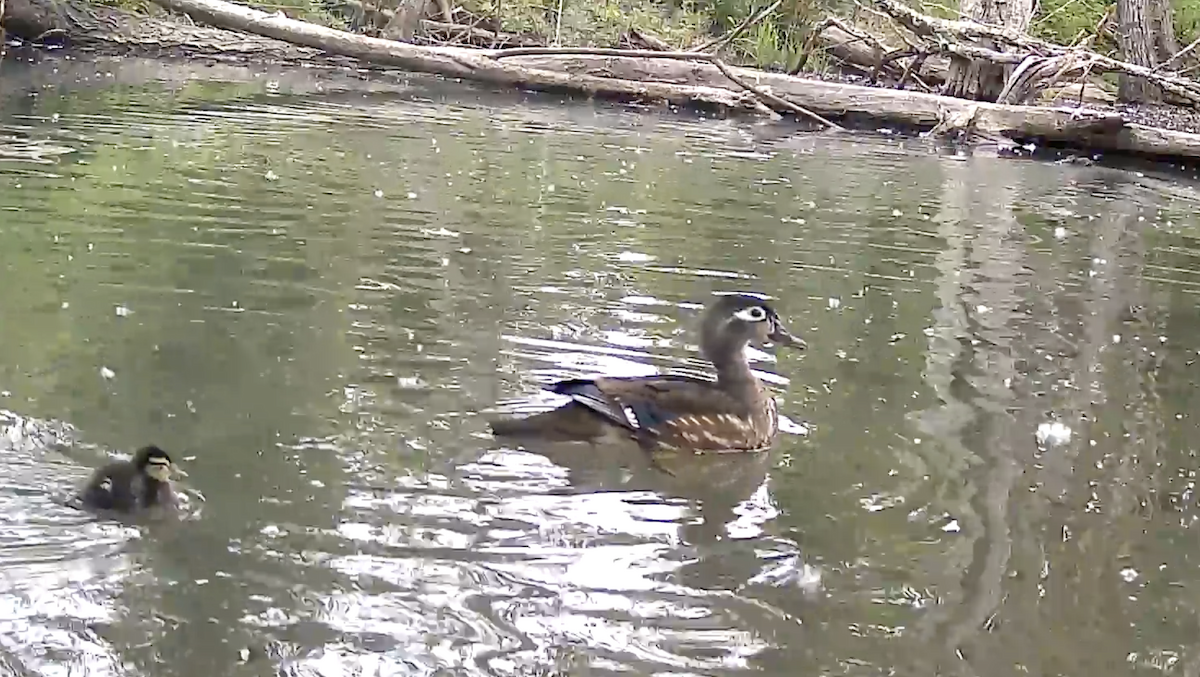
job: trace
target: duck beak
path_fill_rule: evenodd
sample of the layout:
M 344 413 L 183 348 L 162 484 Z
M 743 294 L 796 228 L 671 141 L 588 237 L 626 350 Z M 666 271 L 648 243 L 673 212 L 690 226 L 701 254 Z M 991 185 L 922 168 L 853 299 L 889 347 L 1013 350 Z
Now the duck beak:
M 151 462 L 146 466 L 145 471 L 146 475 L 157 481 L 166 482 L 170 480 L 171 472 L 171 464 L 167 463 L 159 463 Z
M 772 344 L 784 346 L 799 350 L 805 350 L 807 346 L 806 342 L 802 339 L 790 333 L 782 323 L 775 321 L 772 326 L 772 331 L 768 335 L 768 339 Z

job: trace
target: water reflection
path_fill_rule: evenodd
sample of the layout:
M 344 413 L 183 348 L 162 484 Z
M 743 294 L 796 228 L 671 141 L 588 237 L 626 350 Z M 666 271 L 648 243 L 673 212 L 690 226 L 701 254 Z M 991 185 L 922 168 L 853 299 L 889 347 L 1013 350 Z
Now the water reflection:
M 723 122 L 482 92 L 427 79 L 360 79 L 210 66 L 195 72 L 134 61 L 29 66 L 5 60 L 0 111 L 1 270 L 9 291 L 0 297 L 1 512 L 0 665 L 13 674 L 294 675 L 387 674 L 1048 674 L 1099 671 L 1195 673 L 1193 578 L 1196 467 L 1191 399 L 1195 363 L 1194 184 L 1109 169 L 938 154 L 918 141 L 779 135 Z M 707 459 L 656 474 L 637 456 L 556 448 L 508 449 L 487 436 L 480 410 L 533 397 L 543 382 L 590 373 L 704 372 L 693 338 L 699 309 L 713 291 L 766 292 L 810 346 L 807 356 L 751 352 L 754 368 L 776 391 L 791 425 L 769 455 Z M 170 525 L 118 525 L 69 510 L 55 501 L 112 451 L 152 442 L 179 452 L 204 507 L 197 518 Z M 1070 441 L 1038 447 L 1034 430 L 1051 419 L 1071 428 Z

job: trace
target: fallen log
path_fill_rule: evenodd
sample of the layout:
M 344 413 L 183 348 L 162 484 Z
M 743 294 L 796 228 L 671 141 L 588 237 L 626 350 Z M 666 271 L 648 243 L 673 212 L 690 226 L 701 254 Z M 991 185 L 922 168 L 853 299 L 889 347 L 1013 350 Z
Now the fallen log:
M 232 32 L 218 28 L 190 25 L 177 21 L 135 15 L 112 7 L 73 0 L 55 0 L 51 2 L 39 2 L 35 0 L 5 0 L 0 11 L 0 24 L 11 36 L 27 42 L 58 41 L 81 47 L 120 50 L 135 47 L 145 53 L 225 56 L 226 55 L 297 62 L 310 61 L 321 57 L 321 51 L 251 34 Z
M 708 54 L 606 50 L 566 50 L 536 49 L 483 50 L 454 47 L 425 47 L 359 36 L 216 0 L 157 0 L 165 6 L 210 24 L 253 34 L 241 38 L 264 47 L 282 44 L 265 38 L 278 38 L 312 54 L 316 50 L 385 66 L 530 89 L 566 91 L 592 95 L 657 100 L 682 105 L 714 105 L 733 112 L 788 110 L 775 99 L 840 119 L 855 118 L 939 133 L 958 130 L 976 138 L 993 139 L 998 136 L 1021 142 L 1042 140 L 1083 149 L 1200 158 L 1200 136 L 1130 124 L 1117 111 L 1080 108 L 1000 105 L 962 100 L 926 93 L 849 85 L 726 66 Z M 759 95 L 741 91 L 735 79 L 760 91 Z M 228 43 L 230 34 L 220 30 L 221 41 Z M 57 0 L 60 5 L 76 0 Z
M 970 130 L 988 136 L 1002 136 L 1014 139 L 1040 138 L 1065 142 L 1102 130 L 1115 130 L 1125 123 L 1119 114 L 1080 110 L 987 105 L 928 94 L 842 85 L 744 69 L 725 68 L 709 54 L 638 52 L 599 49 L 575 50 L 524 48 L 501 50 L 480 50 L 445 47 L 424 47 L 356 35 L 217 0 L 157 0 L 161 5 L 213 25 L 283 40 L 371 62 L 454 77 L 536 89 L 571 90 L 592 95 L 636 96 L 680 104 L 711 103 L 733 110 L 754 109 L 758 98 L 727 89 L 729 79 L 768 85 L 770 95 L 779 94 L 805 108 L 842 116 L 855 113 L 912 127 L 931 129 L 970 110 Z M 545 57 L 567 54 L 613 55 L 628 65 L 631 59 L 637 69 L 649 67 L 651 72 L 640 70 L 622 72 L 611 58 L 601 75 L 561 68 L 562 60 L 545 61 Z M 710 68 L 703 84 L 677 84 L 662 75 L 675 63 L 693 59 L 708 61 L 690 64 L 691 74 Z M 541 61 L 519 65 L 508 60 L 523 56 L 542 56 Z
M 427 47 L 363 36 L 292 19 L 280 14 L 271 15 L 255 9 L 218 0 L 156 0 L 161 6 L 217 27 L 273 38 L 376 64 L 451 77 L 542 91 L 568 91 L 600 97 L 650 100 L 685 106 L 708 105 L 729 110 L 762 110 L 763 106 L 753 94 L 722 88 L 677 85 L 656 81 L 642 82 L 527 68 L 490 58 L 491 50 L 450 47 Z
M 1112 132 L 1124 126 L 1124 118 L 1115 111 L 1061 107 L 1007 106 L 970 101 L 926 93 L 834 83 L 748 69 L 731 67 L 733 73 L 746 81 L 773 92 L 811 110 L 834 117 L 860 116 L 886 123 L 928 131 L 952 117 L 972 111 L 972 125 L 975 130 L 1016 140 L 1042 139 L 1065 143 L 1083 133 Z M 556 54 L 537 54 L 548 50 L 500 50 L 500 54 L 523 55 L 507 57 L 531 68 L 542 69 L 560 68 L 572 73 L 605 74 L 622 79 L 634 80 L 656 78 L 689 86 L 719 87 L 724 76 L 714 67 L 705 63 L 663 59 L 663 64 L 641 57 L 560 56 Z M 579 52 L 616 52 L 620 50 L 575 50 Z
M 1081 47 L 1064 47 L 1008 29 L 1003 29 L 967 20 L 947 20 L 923 14 L 896 0 L 873 0 L 875 5 L 915 35 L 929 40 L 934 53 L 945 53 L 997 63 L 1018 63 L 1028 56 L 1081 57 L 1091 61 L 1090 70 L 1099 73 L 1120 73 L 1146 79 L 1192 106 L 1200 106 L 1200 83 L 1184 77 L 1108 57 Z M 954 40 L 977 41 L 981 37 L 1022 49 L 1024 54 L 997 51 L 976 45 L 957 45 Z
M 898 80 L 902 79 L 907 65 L 896 62 L 884 63 L 889 56 L 903 50 L 891 48 L 869 35 L 852 33 L 842 22 L 831 19 L 819 24 L 818 40 L 831 56 L 842 62 L 853 66 L 867 74 L 875 74 L 882 68 L 887 70 L 892 77 Z M 935 86 L 940 85 L 947 80 L 949 69 L 948 61 L 943 57 L 924 58 L 912 74 L 928 85 Z M 905 57 L 909 65 L 919 57 L 915 56 Z
M 932 94 L 827 82 L 734 67 L 730 69 L 746 81 L 770 90 L 806 108 L 837 119 L 852 116 L 930 132 L 945 121 L 964 118 L 972 121 L 967 131 L 975 131 L 986 138 L 998 135 L 1020 142 L 1041 140 L 1079 149 L 1153 156 L 1200 158 L 1200 135 L 1127 123 L 1121 114 L 1109 108 L 1087 108 L 1060 106 L 1010 106 L 970 101 Z M 559 68 L 574 73 L 606 74 L 625 79 L 658 78 L 681 84 L 719 86 L 722 76 L 714 67 L 704 63 L 664 60 L 660 64 L 644 58 L 586 56 L 528 55 L 512 58 L 525 65 L 545 69 Z M 960 128 L 950 124 L 942 128 L 948 131 Z
M 1192 134 L 1138 124 L 1129 124 L 1123 128 L 1113 137 L 1106 142 L 1106 146 L 1111 149 L 1139 155 L 1152 155 L 1193 158 L 1200 158 L 1200 134 Z

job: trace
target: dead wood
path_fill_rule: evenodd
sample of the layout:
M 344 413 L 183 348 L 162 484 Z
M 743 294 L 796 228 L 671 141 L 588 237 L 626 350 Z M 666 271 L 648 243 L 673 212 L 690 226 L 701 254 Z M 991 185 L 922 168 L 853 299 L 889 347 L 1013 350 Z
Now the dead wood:
M 972 122 L 967 131 L 985 138 L 1000 137 L 1021 141 L 1038 139 L 1102 150 L 1118 150 L 1116 134 L 1126 123 L 1118 112 L 1075 108 L 1031 106 L 1012 106 L 975 102 L 927 93 L 860 86 L 822 81 L 729 66 L 730 72 L 744 80 L 815 112 L 834 119 L 853 116 L 876 121 L 880 124 L 930 130 L 966 115 Z M 513 61 L 541 69 L 559 68 L 575 73 L 607 74 L 618 78 L 635 80 L 651 78 L 695 86 L 728 86 L 726 78 L 713 64 L 628 57 L 565 56 L 531 55 L 510 57 Z M 1200 135 L 1182 134 L 1182 147 L 1187 148 L 1190 137 L 1200 143 Z M 1120 142 L 1124 151 L 1139 138 L 1135 136 L 1134 141 Z
M 756 87 L 735 74 L 722 60 L 713 55 L 700 52 L 661 52 L 596 48 L 514 48 L 489 52 L 490 57 L 496 59 L 535 55 L 550 56 L 583 55 L 703 61 L 711 64 L 723 75 L 739 87 L 753 94 L 764 102 L 818 122 L 829 128 L 841 130 L 840 126 L 810 111 L 767 90 Z
M 816 25 L 801 61 L 807 61 L 813 42 L 819 41 L 831 56 L 877 80 L 884 73 L 898 83 L 906 79 L 905 74 L 914 78 L 928 91 L 931 85 L 940 85 L 946 81 L 949 69 L 947 60 L 943 57 L 928 58 L 931 54 L 918 52 L 908 48 L 893 48 L 886 45 L 883 41 L 853 27 L 834 17 L 829 17 Z
M 590 50 L 594 55 L 563 56 L 544 49 L 474 50 L 445 47 L 422 47 L 357 36 L 214 0 L 158 0 L 169 7 L 210 23 L 282 39 L 375 63 L 443 75 L 530 88 L 575 91 L 596 95 L 652 98 L 679 104 L 710 103 L 735 111 L 761 110 L 761 96 L 730 91 L 730 78 L 713 62 L 700 62 L 696 53 L 631 52 L 620 50 Z M 1079 108 L 1022 107 L 972 102 L 920 92 L 898 91 L 825 82 L 726 66 L 727 71 L 762 92 L 767 91 L 807 110 L 831 117 L 855 115 L 927 130 L 969 110 L 970 132 L 1019 140 L 1044 140 L 1103 150 L 1131 150 L 1143 141 L 1158 149 L 1177 147 L 1182 154 L 1200 153 L 1200 136 L 1156 130 L 1157 137 L 1140 128 L 1128 128 L 1120 113 Z
M 1132 152 L 1200 158 L 1200 136 L 1129 124 L 1117 111 L 1080 108 L 1005 105 L 961 100 L 927 93 L 855 86 L 729 66 L 715 56 L 690 52 L 607 50 L 557 50 L 537 49 L 481 50 L 456 47 L 426 47 L 355 35 L 216 0 L 157 0 L 169 9 L 186 13 L 198 21 L 242 32 L 191 26 L 102 10 L 74 5 L 79 0 L 53 0 L 53 8 L 72 7 L 72 14 L 54 13 L 39 23 L 39 30 L 55 27 L 70 31 L 73 41 L 89 39 L 160 46 L 166 36 L 174 35 L 177 43 L 203 52 L 206 45 L 228 50 L 235 44 L 247 52 L 271 58 L 277 55 L 339 55 L 378 65 L 537 90 L 567 91 L 599 96 L 662 101 L 679 105 L 710 105 L 734 112 L 788 111 L 791 104 L 829 119 L 853 118 L 941 133 L 959 132 L 973 139 L 1004 138 L 1022 142 L 1043 140 L 1090 150 Z M 5 0 L 4 25 L 12 24 L 13 8 L 36 0 Z
M 775 0 L 770 4 L 758 12 L 747 17 L 730 31 L 724 35 L 709 41 L 693 49 L 692 51 L 703 52 L 713 49 L 718 52 L 726 45 L 735 39 L 750 27 L 760 22 L 778 8 L 783 0 Z
M 63 35 L 68 43 L 76 46 L 117 50 L 135 47 L 150 53 L 248 57 L 262 59 L 301 62 L 320 58 L 322 52 L 282 41 L 205 26 L 198 26 L 170 20 L 136 15 L 115 8 L 73 0 L 6 0 L 0 19 L 0 25 L 13 36 L 27 42 L 38 42 L 47 36 Z
M 1070 54 L 1082 52 L 1092 71 L 1117 73 L 1143 78 L 1193 106 L 1200 105 L 1200 84 L 1187 78 L 1130 63 L 1102 55 L 1082 47 L 1062 47 L 1027 35 L 1017 31 L 990 26 L 967 20 L 947 20 L 922 14 L 896 0 L 872 0 L 874 4 L 907 29 L 930 43 L 928 47 L 933 53 L 943 53 L 1000 64 L 1020 64 L 1027 56 L 1054 57 L 1066 57 Z M 1006 52 L 970 44 L 958 44 L 962 41 L 976 43 L 982 39 L 1018 48 L 1021 52 Z
M 646 31 L 641 31 L 635 28 L 631 27 L 625 31 L 624 39 L 632 47 L 636 49 L 645 49 L 657 51 L 674 51 L 670 44 L 658 37 Z
M 406 42 L 412 42 L 421 22 L 425 18 L 433 4 L 433 0 L 400 0 L 391 17 L 383 29 L 382 34 L 384 38 Z
M 527 46 L 541 46 L 541 42 L 534 38 L 512 33 L 500 32 L 468 25 L 430 20 L 422 20 L 421 25 L 422 34 L 439 44 L 461 44 L 491 48 Z
M 753 95 L 724 88 L 683 86 L 653 81 L 642 82 L 521 67 L 490 56 L 491 51 L 451 47 L 427 47 L 357 35 L 289 18 L 279 14 L 269 15 L 259 10 L 218 0 L 158 0 L 160 5 L 214 26 L 279 39 L 376 64 L 452 77 L 543 91 L 568 91 L 601 97 L 659 101 L 679 105 L 709 105 L 731 110 L 759 110 L 759 103 Z

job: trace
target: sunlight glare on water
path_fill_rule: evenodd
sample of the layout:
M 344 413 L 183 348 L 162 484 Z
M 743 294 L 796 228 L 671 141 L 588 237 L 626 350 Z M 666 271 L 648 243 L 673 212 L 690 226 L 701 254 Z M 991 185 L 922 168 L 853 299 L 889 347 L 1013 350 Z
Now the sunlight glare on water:
M 790 133 L 785 127 L 480 90 L 421 77 L 374 77 L 46 57 L 47 63 L 0 62 L 0 319 L 0 673 L 28 675 L 399 675 L 1194 674 L 1197 567 L 1193 373 L 1197 366 L 1196 185 L 1163 174 L 948 152 L 922 140 Z M 558 378 L 712 372 L 697 350 L 698 313 L 715 292 L 766 294 L 809 351 L 747 350 L 753 368 L 779 398 L 784 430 L 769 454 L 676 460 L 670 476 L 610 450 L 519 449 L 487 435 L 483 411 L 540 409 L 563 401 L 538 388 Z M 153 441 L 177 455 L 189 474 L 180 484 L 196 507 L 180 522 L 120 523 L 71 510 L 60 501 L 107 457 Z

